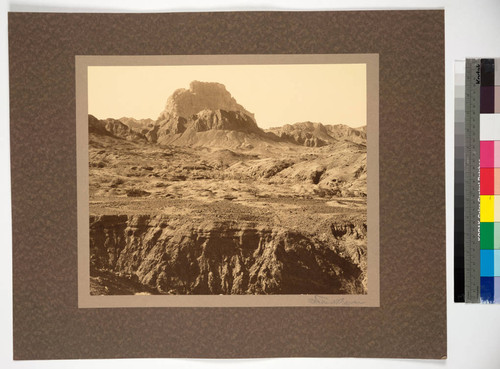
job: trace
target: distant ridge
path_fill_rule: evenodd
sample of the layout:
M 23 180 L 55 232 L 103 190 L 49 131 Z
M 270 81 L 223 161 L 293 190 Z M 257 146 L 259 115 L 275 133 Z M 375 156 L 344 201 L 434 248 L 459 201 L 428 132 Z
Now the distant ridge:
M 239 149 L 252 149 L 260 146 L 279 145 L 298 145 L 310 147 L 320 147 L 335 144 L 341 141 L 349 141 L 360 144 L 366 144 L 366 127 L 354 128 L 341 124 L 335 125 L 325 125 L 321 123 L 309 122 L 301 122 L 263 130 L 259 128 L 253 114 L 240 105 L 223 84 L 212 82 L 191 81 L 189 89 L 177 89 L 167 100 L 165 107 L 156 121 L 149 119 L 137 119 L 129 117 L 101 120 L 89 115 L 89 129 L 91 133 L 111 135 L 129 140 L 144 140 L 165 145 L 217 147 Z
M 88 115 L 89 127 L 89 133 L 110 136 L 133 141 L 147 141 L 145 135 L 132 129 L 126 124 L 119 120 L 114 119 L 110 118 L 104 120 L 100 120 L 92 115 Z
M 358 128 L 352 128 L 343 124 L 333 125 L 326 125 L 307 121 L 309 122 L 301 122 L 293 124 L 286 124 L 281 127 L 275 127 L 265 130 L 267 132 L 287 141 L 300 145 L 312 147 L 319 147 L 334 144 L 339 141 L 346 140 L 358 143 L 366 143 L 366 131 L 364 127 Z

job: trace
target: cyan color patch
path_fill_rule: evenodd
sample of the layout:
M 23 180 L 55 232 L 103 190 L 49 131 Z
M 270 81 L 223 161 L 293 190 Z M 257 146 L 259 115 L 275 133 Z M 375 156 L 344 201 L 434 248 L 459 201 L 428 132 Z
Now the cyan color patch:
M 494 250 L 480 250 L 480 273 L 481 277 L 493 277 L 494 275 Z

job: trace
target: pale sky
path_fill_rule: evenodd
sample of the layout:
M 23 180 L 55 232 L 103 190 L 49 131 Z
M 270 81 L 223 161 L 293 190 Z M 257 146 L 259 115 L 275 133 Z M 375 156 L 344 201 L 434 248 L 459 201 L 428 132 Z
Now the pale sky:
M 167 66 L 88 66 L 88 112 L 100 119 L 110 118 L 131 117 L 138 119 L 149 118 L 156 120 L 164 108 L 168 97 L 178 88 L 189 88 L 190 81 L 221 82 L 241 106 L 255 115 L 256 123 L 262 128 L 266 128 L 305 121 L 320 122 L 326 124 L 345 124 L 353 127 L 366 126 L 366 64 L 289 64 L 285 65 L 211 65 Z

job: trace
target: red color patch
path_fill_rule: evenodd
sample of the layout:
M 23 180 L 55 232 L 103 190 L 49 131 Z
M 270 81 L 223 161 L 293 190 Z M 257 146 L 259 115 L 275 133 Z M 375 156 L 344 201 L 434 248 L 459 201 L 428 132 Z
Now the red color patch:
M 494 168 L 481 168 L 480 171 L 480 194 L 483 195 L 494 195 Z

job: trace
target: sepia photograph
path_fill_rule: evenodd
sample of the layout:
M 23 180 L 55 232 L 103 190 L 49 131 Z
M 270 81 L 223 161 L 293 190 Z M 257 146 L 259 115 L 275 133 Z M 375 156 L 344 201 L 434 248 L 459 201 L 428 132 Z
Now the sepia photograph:
M 100 65 L 87 67 L 88 249 L 88 283 L 90 296 L 196 295 L 315 295 L 313 303 L 321 304 L 320 295 L 366 295 L 368 291 L 368 243 L 367 210 L 368 193 L 367 148 L 367 64 L 361 63 L 192 65 Z

